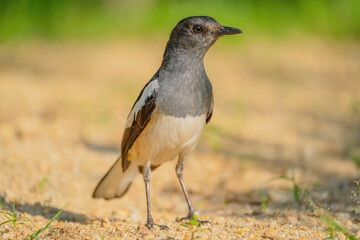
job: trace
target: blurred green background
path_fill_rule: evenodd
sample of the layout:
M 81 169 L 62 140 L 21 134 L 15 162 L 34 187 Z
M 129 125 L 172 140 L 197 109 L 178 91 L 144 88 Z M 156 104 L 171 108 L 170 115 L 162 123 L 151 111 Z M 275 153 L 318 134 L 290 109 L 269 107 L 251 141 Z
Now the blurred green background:
M 340 40 L 358 40 L 360 36 L 360 0 L 241 0 L 210 0 L 206 1 L 194 0 L 171 1 L 161 0 L 138 0 L 132 1 L 106 0 L 0 0 L 0 41 L 19 41 L 33 39 L 47 39 L 56 40 L 79 39 L 115 38 L 127 36 L 168 34 L 169 30 L 182 18 L 193 15 L 207 15 L 212 16 L 224 24 L 239 27 L 251 38 L 264 36 L 271 37 L 279 37 L 318 36 Z

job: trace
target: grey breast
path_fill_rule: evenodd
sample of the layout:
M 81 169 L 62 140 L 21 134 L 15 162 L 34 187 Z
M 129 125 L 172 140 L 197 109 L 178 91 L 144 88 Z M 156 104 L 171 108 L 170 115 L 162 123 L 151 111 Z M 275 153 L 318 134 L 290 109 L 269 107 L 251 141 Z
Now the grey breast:
M 178 63 L 174 66 L 161 68 L 159 71 L 159 76 L 158 80 L 160 85 L 157 97 L 156 104 L 159 111 L 167 115 L 183 118 L 189 116 L 197 116 L 207 114 L 211 108 L 212 98 L 213 97 L 211 84 L 206 74 L 203 63 L 202 61 L 193 61 L 189 60 L 184 62 L 184 64 Z

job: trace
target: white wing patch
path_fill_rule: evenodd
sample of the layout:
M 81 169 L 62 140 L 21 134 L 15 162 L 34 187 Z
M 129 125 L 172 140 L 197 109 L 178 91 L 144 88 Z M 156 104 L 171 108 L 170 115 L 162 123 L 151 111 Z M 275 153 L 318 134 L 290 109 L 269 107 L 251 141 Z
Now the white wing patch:
M 152 95 L 154 91 L 155 91 L 159 88 L 159 84 L 157 79 L 156 79 L 152 81 L 143 89 L 143 90 L 141 95 L 137 102 L 136 102 L 127 119 L 126 125 L 125 128 L 127 128 L 131 127 L 133 122 L 136 118 L 137 114 L 142 108 L 145 104 L 146 99 Z

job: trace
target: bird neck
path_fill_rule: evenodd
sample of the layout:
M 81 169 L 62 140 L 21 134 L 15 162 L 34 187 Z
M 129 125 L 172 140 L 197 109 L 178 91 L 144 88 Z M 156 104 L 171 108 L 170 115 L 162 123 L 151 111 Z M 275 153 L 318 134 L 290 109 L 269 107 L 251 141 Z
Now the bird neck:
M 190 49 L 166 49 L 164 56 L 163 61 L 158 73 L 158 79 L 160 87 L 157 97 L 157 108 L 163 113 L 167 115 L 183 118 L 189 116 L 199 116 L 208 111 L 212 96 L 211 85 L 206 74 L 203 62 L 203 55 L 190 51 Z
M 200 69 L 204 68 L 203 60 L 204 58 L 205 53 L 201 51 L 197 51 L 197 49 L 187 49 L 171 46 L 168 45 L 163 56 L 163 60 L 161 66 L 162 69 L 166 71 L 186 72 L 191 71 L 195 69 Z

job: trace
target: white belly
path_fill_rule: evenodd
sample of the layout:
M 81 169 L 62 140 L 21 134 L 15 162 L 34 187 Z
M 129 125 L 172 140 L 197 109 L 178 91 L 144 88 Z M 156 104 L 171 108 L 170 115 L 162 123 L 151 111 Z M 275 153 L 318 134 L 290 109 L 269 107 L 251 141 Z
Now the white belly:
M 150 160 L 151 165 L 159 165 L 173 159 L 181 153 L 188 154 L 194 149 L 198 141 L 206 121 L 205 115 L 198 116 L 194 117 L 178 118 L 166 115 L 163 115 L 155 113 L 151 120 L 140 135 L 136 140 L 128 153 L 128 159 L 135 162 L 140 165 L 143 165 Z

